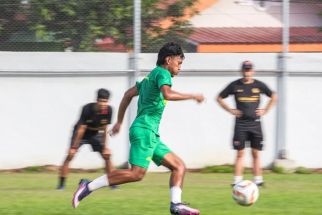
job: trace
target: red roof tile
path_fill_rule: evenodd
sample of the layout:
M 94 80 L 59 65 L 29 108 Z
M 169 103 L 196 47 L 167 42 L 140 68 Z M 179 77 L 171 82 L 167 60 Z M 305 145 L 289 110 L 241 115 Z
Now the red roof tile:
M 282 28 L 253 27 L 253 28 L 248 27 L 244 28 L 235 28 L 233 27 L 229 28 L 194 28 L 193 33 L 189 36 L 189 40 L 195 43 L 200 44 L 271 44 L 282 43 Z M 290 43 L 322 43 L 322 32 L 320 28 L 314 27 L 291 27 L 290 30 Z

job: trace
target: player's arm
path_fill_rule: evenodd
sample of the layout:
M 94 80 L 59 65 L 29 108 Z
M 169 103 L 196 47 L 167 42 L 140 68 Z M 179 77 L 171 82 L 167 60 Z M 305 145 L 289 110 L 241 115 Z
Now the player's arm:
M 102 135 L 102 144 L 101 142 L 103 149 L 107 148 L 108 144 L 108 136 L 107 138 L 108 127 L 109 126 L 105 125 L 102 130 L 104 131 Z
M 115 125 L 114 125 L 112 130 L 112 134 L 117 134 L 120 130 L 120 128 L 123 122 L 124 117 L 126 110 L 130 103 L 133 97 L 137 96 L 139 94 L 136 86 L 133 86 L 125 92 L 122 99 L 118 109 L 117 121 Z
M 102 153 L 104 157 L 108 159 L 110 157 L 111 153 L 108 147 L 108 134 L 107 136 L 108 131 L 108 127 L 107 125 L 103 127 L 104 133 L 103 131 L 102 138 L 102 146 L 103 150 Z
M 256 111 L 256 115 L 261 116 L 265 115 L 275 104 L 277 101 L 277 95 L 276 93 L 272 93 L 272 94 L 269 101 L 264 109 L 257 109 Z
M 75 139 L 74 137 L 73 142 L 71 148 L 71 149 L 75 151 L 78 149 L 81 139 L 82 139 L 87 128 L 87 125 L 80 125 L 77 129 L 75 135 Z
M 240 110 L 231 108 L 225 101 L 224 103 L 224 98 L 220 97 L 222 96 L 217 96 L 216 101 L 217 99 L 218 104 L 225 110 L 233 115 L 237 117 L 237 118 L 242 116 L 242 112 Z
M 160 89 L 163 95 L 164 99 L 171 101 L 186 100 L 194 100 L 200 103 L 204 100 L 204 96 L 201 94 L 188 94 L 177 92 L 171 89 L 172 88 L 168 85 L 162 85 Z

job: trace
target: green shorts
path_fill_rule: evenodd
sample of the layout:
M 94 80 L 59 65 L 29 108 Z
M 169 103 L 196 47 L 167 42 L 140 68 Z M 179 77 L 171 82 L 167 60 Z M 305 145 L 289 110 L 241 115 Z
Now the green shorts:
M 156 134 L 152 131 L 148 129 L 140 127 L 131 127 L 129 136 L 131 145 L 129 159 L 129 164 L 134 165 L 147 169 L 151 161 L 152 160 L 156 165 L 160 165 L 165 155 L 171 152 L 171 151 L 165 144 L 160 141 L 160 136 Z

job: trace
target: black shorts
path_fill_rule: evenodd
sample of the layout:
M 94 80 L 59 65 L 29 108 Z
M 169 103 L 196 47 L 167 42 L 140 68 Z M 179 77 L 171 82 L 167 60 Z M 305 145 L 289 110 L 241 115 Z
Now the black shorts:
M 250 147 L 254 149 L 261 150 L 263 149 L 263 143 L 262 145 L 263 137 L 262 130 L 260 121 L 245 121 L 247 122 L 239 121 L 237 120 L 235 124 L 234 134 L 233 141 L 233 148 L 236 150 L 241 150 L 245 148 L 247 143 L 249 144 L 250 142 Z
M 81 141 L 80 142 L 79 147 L 80 147 L 84 144 L 90 144 L 92 148 L 93 151 L 102 153 L 103 151 L 103 147 L 102 143 L 103 139 L 103 135 L 102 134 L 97 132 L 96 134 L 90 134 L 90 135 L 85 133 L 85 134 Z M 73 132 L 73 135 L 71 141 L 71 146 L 72 146 L 75 135 L 75 132 Z

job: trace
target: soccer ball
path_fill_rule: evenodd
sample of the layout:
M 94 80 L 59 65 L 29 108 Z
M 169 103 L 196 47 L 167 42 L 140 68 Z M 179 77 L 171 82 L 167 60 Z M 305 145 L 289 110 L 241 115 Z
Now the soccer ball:
M 234 185 L 233 189 L 232 194 L 233 199 L 239 204 L 243 206 L 249 206 L 255 203 L 257 200 L 259 196 L 259 191 L 257 185 L 251 181 L 247 180 L 244 180 Z

